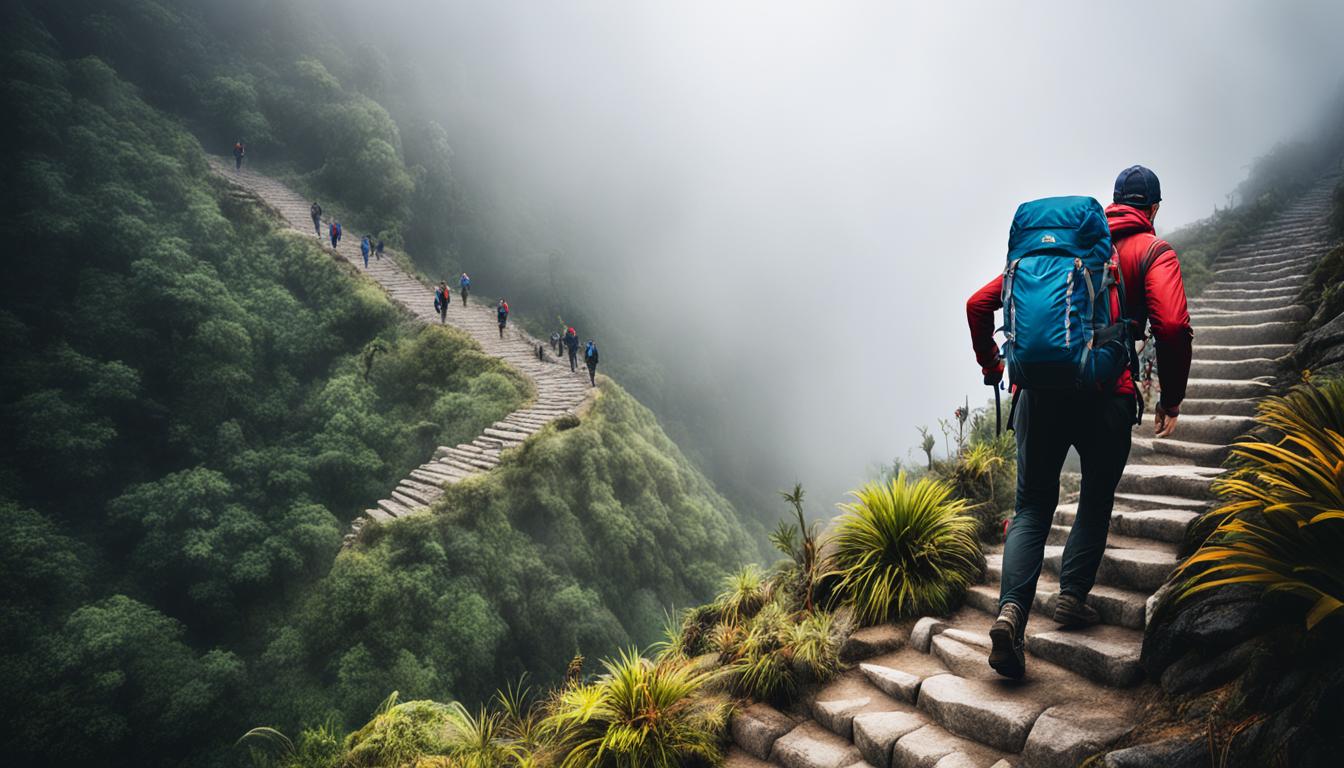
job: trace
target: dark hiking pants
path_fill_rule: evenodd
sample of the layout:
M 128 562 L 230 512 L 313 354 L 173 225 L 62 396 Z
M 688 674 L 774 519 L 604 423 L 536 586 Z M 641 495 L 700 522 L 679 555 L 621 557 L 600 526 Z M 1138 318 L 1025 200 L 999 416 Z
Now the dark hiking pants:
M 1023 391 L 1014 422 L 1017 448 L 1017 480 L 1015 513 L 1008 531 L 1003 558 L 1000 604 L 1016 603 L 1026 616 L 1031 610 L 1042 565 L 1044 548 L 1058 506 L 1060 473 L 1070 445 L 1076 448 L 1081 461 L 1081 493 L 1076 518 L 1066 543 L 1059 572 L 1060 591 L 1084 599 L 1091 589 L 1104 551 L 1115 492 L 1130 451 L 1135 399 L 1131 397 L 1070 392 Z
M 577 350 L 578 349 L 574 348 L 569 350 L 569 360 L 571 368 L 571 372 L 577 372 Z
M 586 365 L 590 376 L 590 381 L 592 386 L 595 386 L 595 371 L 597 366 L 593 363 L 590 363 Z
M 321 233 L 320 224 L 320 218 L 317 216 L 313 216 L 312 219 L 315 228 L 315 232 L 319 237 Z

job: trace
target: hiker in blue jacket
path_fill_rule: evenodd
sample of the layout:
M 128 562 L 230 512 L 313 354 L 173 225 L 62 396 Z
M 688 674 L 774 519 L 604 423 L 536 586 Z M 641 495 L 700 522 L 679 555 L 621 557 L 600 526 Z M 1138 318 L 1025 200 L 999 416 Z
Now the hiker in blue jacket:
M 459 282 L 461 299 L 464 307 L 466 307 L 469 290 L 472 282 L 466 272 L 462 272 Z
M 599 361 L 599 357 L 597 348 L 593 340 L 589 339 L 586 343 L 584 358 L 590 378 L 590 385 L 595 387 L 595 371 Z
M 370 240 L 368 234 L 362 237 L 361 246 L 361 251 L 363 259 L 364 267 L 367 270 L 371 249 Z

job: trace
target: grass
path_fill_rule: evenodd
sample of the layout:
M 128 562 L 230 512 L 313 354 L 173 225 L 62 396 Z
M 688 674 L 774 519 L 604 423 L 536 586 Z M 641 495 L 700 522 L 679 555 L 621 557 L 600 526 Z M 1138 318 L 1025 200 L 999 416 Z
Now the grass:
M 978 521 L 966 513 L 967 502 L 953 497 L 951 485 L 925 477 L 912 483 L 901 475 L 887 483 L 870 483 L 852 494 L 856 501 L 844 505 L 832 543 L 834 550 L 830 567 L 838 580 L 834 589 L 841 603 L 853 608 L 859 622 L 870 624 L 893 620 L 920 613 L 945 614 L 981 571 L 981 554 L 977 537 Z

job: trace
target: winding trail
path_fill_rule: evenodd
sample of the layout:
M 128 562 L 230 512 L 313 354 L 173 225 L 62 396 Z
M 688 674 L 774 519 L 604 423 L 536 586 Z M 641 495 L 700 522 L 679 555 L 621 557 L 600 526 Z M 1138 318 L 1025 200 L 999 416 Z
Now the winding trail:
M 560 416 L 577 414 L 579 407 L 592 396 L 585 368 L 576 373 L 550 358 L 549 347 L 544 361 L 537 358 L 540 342 L 511 324 L 501 339 L 493 307 L 473 297 L 465 307 L 455 293 L 447 314 L 447 324 L 466 332 L 489 354 L 510 363 L 535 385 L 536 401 L 486 428 L 472 441 L 454 446 L 439 446 L 429 460 L 413 470 L 384 498 L 353 522 L 345 543 L 349 545 L 369 519 L 382 523 L 424 512 L 443 495 L 444 486 L 490 470 L 498 464 L 502 450 L 516 446 Z M 386 256 L 378 261 L 372 255 L 365 271 L 359 246 L 361 234 L 351 231 L 343 238 L 335 252 L 384 288 L 391 298 L 422 323 L 437 324 L 440 320 L 433 308 L 433 289 Z M 273 208 L 290 228 L 307 237 L 315 237 L 310 212 L 311 201 L 276 180 L 248 169 L 235 171 L 229 158 L 209 157 L 213 172 Z M 318 242 L 331 251 L 325 232 Z
M 922 617 L 908 637 L 889 626 L 860 630 L 847 647 L 860 663 L 786 713 L 758 703 L 737 714 L 732 724 L 735 745 L 726 764 L 732 768 L 891 768 L 1071 768 L 1126 736 L 1138 722 L 1141 697 L 1155 690 L 1139 663 L 1143 633 L 1157 596 L 1178 561 L 1178 548 L 1190 523 L 1210 504 L 1210 480 L 1218 474 L 1231 442 L 1250 428 L 1257 400 L 1268 392 L 1312 311 L 1297 301 L 1304 279 L 1329 246 L 1325 222 L 1336 177 L 1322 179 L 1252 237 L 1217 255 L 1215 281 L 1189 305 L 1196 335 L 1191 378 L 1174 439 L 1153 439 L 1151 418 L 1135 429 L 1130 462 L 1119 485 L 1106 551 L 1089 602 L 1102 616 L 1102 624 L 1081 630 L 1062 630 L 1051 620 L 1064 544 L 1077 510 L 1077 502 L 1060 504 L 1047 542 L 1044 565 L 1026 635 L 1027 678 L 1017 683 L 999 677 L 987 666 L 988 630 L 997 613 L 1002 553 L 989 552 L 986 582 L 970 589 L 964 606 L 949 617 Z

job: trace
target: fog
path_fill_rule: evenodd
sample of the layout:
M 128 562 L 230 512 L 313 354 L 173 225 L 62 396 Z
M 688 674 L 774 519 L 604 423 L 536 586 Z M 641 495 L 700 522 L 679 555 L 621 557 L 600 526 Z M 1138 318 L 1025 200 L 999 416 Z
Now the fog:
M 933 427 L 968 395 L 974 404 L 988 397 L 971 354 L 964 316 L 965 297 L 1001 270 L 1007 226 L 1018 202 L 1045 195 L 1090 194 L 1108 202 L 1115 172 L 1135 162 L 1155 168 L 1164 185 L 1159 230 L 1207 216 L 1244 177 L 1249 161 L 1321 120 L 1344 74 L 1344 3 L 964 3 L 893 3 L 379 2 L 348 1 L 346 25 L 380 47 L 401 77 L 414 77 L 452 138 L 459 175 L 488 193 L 525 201 L 589 288 L 574 300 L 607 304 L 606 322 L 626 326 L 688 391 L 704 393 L 704 407 L 768 485 L 804 480 L 818 502 L 831 502 L 880 462 L 910 455 L 921 423 Z

